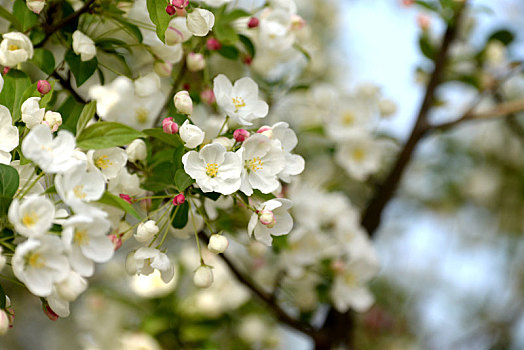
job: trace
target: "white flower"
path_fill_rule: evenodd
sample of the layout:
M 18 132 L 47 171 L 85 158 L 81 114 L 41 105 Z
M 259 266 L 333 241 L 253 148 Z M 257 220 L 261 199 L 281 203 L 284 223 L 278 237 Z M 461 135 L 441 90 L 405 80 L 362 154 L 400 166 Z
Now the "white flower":
M 335 107 L 332 113 L 329 113 L 326 123 L 326 128 L 329 135 L 331 137 L 335 140 L 347 140 L 359 135 L 366 131 L 372 123 L 375 112 L 376 105 L 360 95 L 354 96 L 346 96 L 339 101 Z
M 379 170 L 381 164 L 382 154 L 382 147 L 381 143 L 374 139 L 371 135 L 366 132 L 363 132 L 341 143 L 336 152 L 335 157 L 336 162 L 351 176 L 360 181 L 364 180 L 371 174 Z
M 193 103 L 188 91 L 183 90 L 176 93 L 173 99 L 174 99 L 174 104 L 177 110 L 181 113 L 188 115 L 192 114 L 193 108 Z
M 76 272 L 71 269 L 67 277 L 67 278 L 60 282 L 55 284 L 55 288 L 58 296 L 64 300 L 71 302 L 77 299 L 88 287 L 88 283 L 86 279 Z
M 241 161 L 239 157 L 233 152 L 228 152 L 221 144 L 215 143 L 204 146 L 199 152 L 191 151 L 185 154 L 182 159 L 186 173 L 194 179 L 203 192 L 210 192 L 215 191 L 226 195 L 237 191 L 240 187 Z
M 14 199 L 10 206 L 8 216 L 10 221 L 14 226 L 17 233 L 27 237 L 34 237 L 46 233 L 51 228 L 55 215 L 55 208 L 52 202 L 48 199 L 42 196 L 31 195 L 25 197 L 21 204 L 18 199 Z
M 286 235 L 290 232 L 293 226 L 293 220 L 288 211 L 292 206 L 292 201 L 285 199 L 277 198 L 265 202 L 257 206 L 258 213 L 253 213 L 248 224 L 248 232 L 250 236 L 254 235 L 257 240 L 270 247 L 272 240 L 271 235 L 276 236 Z M 261 212 L 266 212 L 269 211 L 273 214 L 273 221 L 269 224 L 263 224 L 260 219 L 259 214 Z
M 180 137 L 185 142 L 184 146 L 188 148 L 194 148 L 201 144 L 204 140 L 205 134 L 198 126 L 192 124 L 191 125 L 187 119 L 182 125 L 179 130 Z
M 214 25 L 215 19 L 214 15 L 210 11 L 199 8 L 195 8 L 191 13 L 187 14 L 186 19 L 187 28 L 193 35 L 202 37 L 207 35 Z
M 187 66 L 189 71 L 194 72 L 200 71 L 204 69 L 206 64 L 206 63 L 205 59 L 203 55 L 199 53 L 190 52 L 187 56 L 186 60 Z
M 24 190 L 28 188 L 27 186 L 32 183 L 34 179 L 34 175 L 35 167 L 30 163 L 25 164 L 20 166 L 20 160 L 15 160 L 9 164 L 18 171 L 19 175 L 19 185 L 17 195 L 21 194 L 20 192 L 23 188 Z M 26 195 L 36 194 L 40 194 L 45 191 L 43 184 L 45 179 L 41 179 L 36 182 L 32 188 L 30 188 Z
M 57 192 L 63 201 L 74 208 L 77 208 L 85 202 L 90 202 L 100 199 L 105 189 L 105 184 L 103 176 L 98 172 L 87 172 L 83 166 L 77 166 L 68 171 L 60 174 L 55 177 L 55 185 Z
M 0 164 L 9 164 L 11 160 L 11 156 L 10 152 L 19 145 L 19 137 L 18 128 L 12 125 L 12 120 L 11 115 L 8 109 L 4 106 L 0 104 Z
M 145 333 L 125 333 L 119 337 L 119 341 L 120 345 L 116 350 L 160 350 L 162 349 L 156 340 L 151 336 Z
M 4 80 L 1 74 L 0 77 L 0 92 L 2 91 L 4 84 Z
M 70 132 L 63 130 L 59 131 L 57 137 L 53 138 L 51 131 L 47 125 L 38 125 L 32 129 L 24 139 L 22 143 L 22 152 L 26 158 L 31 160 L 38 165 L 41 169 L 47 173 L 54 173 L 63 172 L 82 162 L 73 157 L 75 146 L 75 137 Z
M 172 280 L 168 283 L 164 282 L 161 277 L 161 273 L 157 270 L 156 270 L 151 274 L 147 276 L 143 275 L 136 275 L 132 277 L 131 287 L 135 293 L 141 297 L 146 298 L 156 298 L 163 297 L 167 295 L 175 289 L 177 285 L 177 270 L 178 269 L 174 268 L 175 275 Z
M 147 150 L 145 142 L 141 139 L 136 139 L 126 148 L 126 152 L 129 161 L 134 163 L 138 161 L 142 161 L 142 162 L 146 159 L 147 155 Z
M 44 120 L 43 123 L 44 123 L 49 126 L 49 127 L 53 132 L 57 131 L 57 130 L 62 123 L 62 117 L 60 113 L 51 111 L 47 111 L 44 116 Z
M 66 256 L 63 254 L 64 250 L 62 243 L 58 237 L 49 235 L 44 235 L 37 239 L 31 238 L 17 246 L 12 261 L 13 271 L 16 277 L 26 285 L 30 292 L 38 296 L 46 297 L 50 295 L 52 291 L 54 283 L 63 281 L 67 276 L 69 272 L 69 264 Z
M 165 32 L 165 41 L 167 45 L 173 45 L 177 44 L 182 43 L 188 40 L 192 37 L 192 33 L 188 29 L 186 23 L 186 19 L 182 17 L 177 16 L 172 19 L 169 23 L 168 27 Z
M 169 283 L 174 275 L 174 268 L 170 262 L 168 256 L 157 249 L 146 247 L 141 247 L 136 252 L 128 254 L 126 261 L 126 270 L 130 275 L 139 274 L 148 275 L 152 273 L 155 269 L 160 271 L 162 279 L 165 283 Z
M 24 62 L 32 58 L 34 52 L 32 43 L 30 39 L 25 35 L 19 32 L 11 32 L 3 34 L 3 39 L 0 45 L 0 64 L 4 66 L 13 67 L 20 63 Z
M 106 262 L 113 256 L 114 248 L 112 241 L 106 235 L 110 229 L 110 221 L 99 215 L 87 215 L 80 213 L 63 222 L 62 240 L 67 250 L 72 268 L 82 276 L 91 276 L 94 271 L 94 262 L 101 263 Z
M 9 328 L 10 322 L 9 323 L 9 318 L 5 310 L 0 310 L 0 336 L 6 334 Z
M 118 195 L 119 194 L 127 194 L 131 196 L 138 196 L 143 194 L 144 190 L 140 188 L 140 180 L 137 174 L 130 174 L 125 166 L 120 171 L 117 177 L 109 180 L 108 185 L 108 191 Z
M 72 36 L 73 43 L 72 44 L 73 50 L 76 54 L 81 56 L 81 61 L 88 61 L 92 59 L 96 56 L 96 49 L 94 41 L 89 37 L 77 29 Z
M 214 79 L 214 85 L 213 89 L 217 103 L 222 110 L 230 117 L 240 124 L 245 125 L 252 125 L 252 121 L 256 119 L 263 118 L 268 114 L 268 104 L 264 101 L 258 99 L 258 86 L 250 77 L 245 77 L 238 80 L 233 85 L 225 75 L 221 74 Z
M 45 113 L 45 109 L 39 107 L 40 97 L 31 97 L 22 103 L 21 108 L 22 121 L 25 123 L 27 128 L 31 129 L 37 125 L 41 124 L 44 118 Z
M 94 150 L 90 150 L 87 154 L 88 164 L 98 171 L 100 171 L 106 180 L 111 179 L 117 177 L 121 169 L 126 165 L 127 159 L 127 154 L 122 148 L 116 147 L 106 148 L 108 149 Z
M 154 220 L 149 220 L 147 221 L 139 224 L 137 228 L 137 231 L 135 235 L 135 239 L 140 242 L 144 242 L 148 241 L 159 232 L 159 228 Z
M 299 174 L 303 172 L 305 165 L 304 159 L 300 155 L 292 154 L 290 153 L 296 146 L 298 142 L 295 132 L 289 127 L 288 123 L 284 122 L 278 122 L 271 127 L 271 138 L 280 141 L 285 157 L 285 165 L 283 170 L 277 175 L 280 179 L 288 183 L 291 182 L 291 177 Z
M 229 245 L 229 243 L 226 237 L 222 235 L 218 234 L 212 234 L 209 240 L 208 246 L 208 250 L 212 252 L 212 253 L 219 254 L 225 252 Z
M 37 14 L 38 14 L 41 12 L 45 5 L 45 0 L 27 0 L 26 3 L 28 9 Z
M 248 138 L 237 152 L 242 161 L 243 166 L 242 175 L 242 182 L 240 190 L 249 196 L 253 193 L 253 189 L 257 189 L 264 193 L 269 193 L 276 190 L 280 184 L 276 175 L 284 169 L 285 163 L 285 157 L 279 141 L 275 140 L 271 140 L 267 137 L 261 134 L 255 134 Z
M 211 286 L 213 282 L 213 275 L 212 271 L 210 267 L 205 265 L 200 265 L 195 271 L 193 277 L 193 281 L 195 285 L 196 286 L 200 288 L 207 288 Z

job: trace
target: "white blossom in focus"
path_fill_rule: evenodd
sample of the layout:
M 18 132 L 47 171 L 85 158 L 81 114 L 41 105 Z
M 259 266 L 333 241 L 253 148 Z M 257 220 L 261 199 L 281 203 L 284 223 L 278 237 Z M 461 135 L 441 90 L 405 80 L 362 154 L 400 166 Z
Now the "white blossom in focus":
M 18 146 L 19 142 L 19 135 L 18 128 L 12 125 L 12 118 L 8 108 L 0 104 L 0 164 L 9 164 L 12 158 L 10 152 Z
M 292 206 L 292 202 L 287 199 L 277 198 L 265 202 L 257 206 L 258 213 L 253 213 L 248 224 L 248 232 L 250 236 L 254 235 L 255 239 L 263 243 L 268 246 L 270 246 L 272 241 L 272 236 L 279 236 L 288 234 L 291 230 L 293 226 L 293 220 L 288 211 Z M 265 225 L 261 223 L 259 214 L 264 211 L 270 211 L 273 215 L 274 222 L 270 225 Z
M 72 37 L 73 42 L 72 43 L 73 50 L 76 54 L 81 56 L 81 61 L 88 61 L 92 59 L 96 56 L 96 49 L 94 41 L 89 37 L 77 29 L 73 34 Z
M 55 207 L 51 201 L 44 196 L 28 195 L 20 202 L 17 198 L 13 200 L 10 206 L 8 214 L 9 220 L 14 226 L 17 233 L 27 237 L 33 237 L 41 235 L 45 233 L 51 228 L 55 215 Z
M 90 150 L 87 154 L 88 163 L 96 170 L 94 171 L 100 171 L 106 180 L 116 178 L 121 169 L 125 167 L 128 158 L 126 151 L 121 148 L 117 147 L 111 147 L 111 148 L 96 150 Z
M 197 126 L 189 123 L 189 120 L 186 120 L 179 129 L 179 133 L 181 138 L 184 142 L 184 146 L 188 148 L 194 148 L 201 144 L 205 137 L 205 133 Z
M 195 8 L 191 13 L 187 14 L 186 19 L 187 28 L 193 35 L 201 37 L 206 36 L 209 32 L 213 28 L 215 20 L 213 13 L 207 10 L 199 8 Z
M 55 185 L 57 192 L 64 202 L 74 208 L 78 208 L 84 203 L 94 201 L 100 199 L 105 189 L 105 184 L 103 176 L 98 172 L 92 171 L 90 172 L 85 170 L 84 166 L 77 166 L 68 171 L 60 174 L 55 177 Z
M 2 42 L 0 44 L 0 64 L 9 67 L 13 67 L 20 63 L 24 62 L 32 58 L 34 52 L 33 45 L 30 39 L 25 35 L 19 32 L 10 32 L 8 33 L 4 33 Z
M 45 109 L 39 107 L 39 102 L 41 98 L 39 97 L 31 97 L 22 103 L 21 108 L 22 121 L 25 123 L 27 128 L 31 129 L 37 125 L 41 124 L 44 119 L 45 113 Z

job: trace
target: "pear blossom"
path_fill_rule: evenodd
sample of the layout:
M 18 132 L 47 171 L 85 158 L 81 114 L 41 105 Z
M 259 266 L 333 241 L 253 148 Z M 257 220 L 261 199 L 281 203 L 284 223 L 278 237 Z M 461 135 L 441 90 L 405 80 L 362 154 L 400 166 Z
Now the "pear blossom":
M 235 192 L 239 189 L 241 183 L 240 176 L 242 170 L 240 158 L 234 152 L 227 152 L 222 144 L 214 143 L 204 146 L 199 152 L 191 151 L 185 154 L 182 159 L 186 173 L 194 179 L 203 192 L 210 192 L 215 191 L 226 195 Z
M 371 174 L 379 170 L 383 153 L 381 143 L 374 139 L 371 135 L 366 132 L 363 132 L 341 143 L 336 152 L 335 157 L 336 162 L 351 176 L 360 181 L 364 180 Z
M 106 234 L 110 231 L 110 221 L 99 215 L 87 215 L 82 213 L 73 216 L 64 222 L 62 236 L 63 243 L 67 250 L 71 267 L 82 276 L 91 276 L 94 272 L 94 262 L 100 263 L 107 262 L 113 255 L 114 251 L 112 242 Z
M 119 173 L 121 169 L 125 167 L 128 157 L 126 152 L 122 148 L 116 147 L 112 147 L 106 149 L 96 150 L 92 150 L 88 151 L 87 156 L 88 162 L 90 166 L 100 172 L 106 180 L 115 178 Z
M 214 79 L 214 85 L 213 90 L 218 105 L 226 114 L 238 123 L 244 125 L 252 125 L 252 121 L 256 119 L 263 118 L 268 114 L 269 107 L 265 101 L 259 100 L 258 95 L 258 86 L 251 78 L 245 77 L 238 80 L 233 85 L 225 75 L 221 74 Z
M 194 72 L 200 71 L 204 69 L 206 64 L 206 63 L 205 59 L 203 55 L 199 53 L 190 52 L 187 56 L 186 61 L 187 66 L 189 71 Z
M 138 274 L 147 275 L 151 274 L 155 270 L 160 271 L 162 280 L 166 283 L 170 282 L 174 276 L 174 268 L 166 254 L 162 253 L 157 249 L 146 247 L 141 247 L 136 252 L 128 254 L 126 261 L 126 270 L 131 275 Z
M 9 221 L 13 224 L 17 233 L 27 237 L 35 237 L 46 233 L 52 226 L 55 215 L 55 207 L 51 201 L 43 196 L 31 195 L 26 195 L 21 203 L 16 197 L 11 203 L 8 214 Z
M 175 289 L 177 285 L 178 277 L 177 269 L 175 266 L 174 270 L 175 274 L 172 280 L 167 284 L 162 280 L 160 271 L 156 270 L 151 274 L 147 276 L 143 275 L 136 275 L 132 277 L 131 286 L 134 292 L 141 297 L 146 298 L 154 298 L 165 297 Z
M 327 134 L 335 140 L 341 141 L 350 139 L 366 131 L 373 121 L 373 118 L 375 114 L 374 104 L 369 102 L 369 99 L 363 97 L 361 93 L 357 95 L 343 98 L 334 109 L 333 113 L 330 113 L 326 121 Z
M 209 6 L 214 7 L 220 7 L 231 2 L 231 0 L 203 0 L 204 3 Z
M 30 39 L 25 35 L 19 32 L 10 32 L 8 33 L 4 33 L 2 42 L 0 44 L 0 64 L 9 67 L 13 67 L 20 63 L 24 62 L 32 58 L 34 52 L 33 45 Z
M 184 142 L 184 146 L 188 148 L 194 148 L 201 144 L 205 137 L 205 133 L 197 126 L 189 123 L 189 120 L 186 120 L 182 125 L 179 130 L 179 134 L 181 138 Z
M 73 50 L 76 54 L 81 56 L 81 61 L 88 61 L 92 59 L 96 56 L 96 49 L 94 41 L 89 37 L 77 29 L 73 34 L 72 37 L 73 42 L 72 43 Z
M 31 160 L 47 173 L 52 173 L 65 172 L 76 165 L 81 164 L 81 161 L 74 157 L 75 142 L 75 138 L 70 132 L 63 130 L 59 131 L 57 136 L 54 138 L 48 126 L 44 125 L 37 125 L 29 132 L 22 142 L 22 152 L 26 158 Z
M 19 142 L 19 135 L 18 128 L 12 125 L 12 118 L 8 108 L 0 104 L 0 164 L 8 164 L 11 160 L 11 156 L 10 152 L 18 146 Z
M 87 289 L 88 285 L 87 280 L 71 269 L 66 279 L 54 285 L 53 292 L 46 299 L 52 311 L 60 317 L 68 317 L 70 314 L 69 303 L 77 299 L 79 295 L 83 293 Z
M 126 153 L 129 161 L 133 163 L 138 162 L 136 161 L 144 162 L 147 156 L 147 150 L 145 142 L 141 139 L 135 139 L 134 141 L 130 143 L 126 149 Z
M 293 220 L 288 211 L 292 206 L 292 202 L 289 200 L 280 198 L 276 198 L 262 203 L 256 207 L 258 212 L 253 213 L 248 224 L 248 232 L 250 236 L 254 236 L 257 240 L 270 247 L 272 240 L 272 236 L 279 236 L 288 234 L 291 230 L 293 226 Z M 269 211 L 271 214 L 271 221 L 265 223 L 261 222 L 269 217 Z M 265 215 L 265 217 L 261 219 L 261 215 Z
M 237 152 L 238 156 L 242 159 L 242 182 L 240 190 L 249 196 L 253 193 L 253 189 L 257 189 L 264 193 L 269 193 L 276 190 L 280 186 L 277 176 L 285 167 L 285 156 L 281 146 L 280 141 L 270 139 L 264 135 L 260 134 L 255 134 L 248 138 Z
M 27 128 L 31 129 L 37 125 L 41 124 L 44 119 L 45 113 L 45 109 L 39 107 L 39 102 L 41 98 L 39 97 L 31 97 L 22 103 L 21 108 L 22 121 L 25 123 Z
M 201 37 L 206 36 L 213 27 L 215 20 L 213 13 L 207 10 L 199 8 L 195 8 L 191 13 L 187 14 L 186 19 L 187 28 L 193 35 Z
M 80 165 L 75 167 L 68 171 L 57 175 L 55 178 L 55 186 L 58 193 L 64 202 L 74 208 L 80 207 L 83 203 L 98 200 L 103 194 L 105 187 L 104 179 L 101 173 L 93 171 L 90 172 L 86 171 L 84 167 Z
M 31 238 L 17 246 L 12 261 L 13 271 L 16 277 L 26 285 L 30 292 L 38 296 L 46 297 L 52 293 L 54 283 L 60 282 L 67 278 L 70 269 L 67 257 L 64 254 L 64 248 L 62 242 L 58 237 L 49 235 L 44 235 L 37 238 Z

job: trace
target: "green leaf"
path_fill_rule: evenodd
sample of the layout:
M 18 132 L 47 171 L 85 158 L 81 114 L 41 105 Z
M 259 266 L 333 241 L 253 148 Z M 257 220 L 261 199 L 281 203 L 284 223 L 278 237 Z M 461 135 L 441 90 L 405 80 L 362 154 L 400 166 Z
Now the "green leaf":
M 228 46 L 224 45 L 218 51 L 219 54 L 228 59 L 236 60 L 239 56 L 239 51 L 236 47 L 232 46 Z
M 488 41 L 488 42 L 492 40 L 497 40 L 499 41 L 506 46 L 507 46 L 513 42 L 515 38 L 514 34 L 510 31 L 506 29 L 502 29 L 494 32 L 489 36 Z
M 61 128 L 69 131 L 76 135 L 76 127 L 81 113 L 84 107 L 84 105 L 78 102 L 70 95 L 58 109 L 58 112 L 62 115 L 63 121 Z
M 6 307 L 6 295 L 4 290 L 2 286 L 0 284 L 0 310 L 4 310 Z
M 19 185 L 19 175 L 16 169 L 8 165 L 0 164 L 0 217 L 5 217 L 7 214 L 9 206 L 14 196 L 18 189 Z
M 28 9 L 25 1 L 21 0 L 16 0 L 13 5 L 13 15 L 17 18 L 21 25 L 21 31 L 25 32 L 26 31 L 38 23 L 38 16 L 34 13 Z
M 84 129 L 77 137 L 77 146 L 86 149 L 102 149 L 112 147 L 127 145 L 138 138 L 147 136 L 145 134 L 130 127 L 129 126 L 114 122 L 98 122 Z
M 180 192 L 182 192 L 186 190 L 194 181 L 183 169 L 178 169 L 175 174 L 175 184 Z
M 187 225 L 188 221 L 189 205 L 188 201 L 187 201 L 182 204 L 174 207 L 173 208 L 170 215 L 174 215 L 174 217 L 171 223 L 171 224 L 174 228 L 179 229 L 183 228 Z
M 254 58 L 256 54 L 255 46 L 254 45 L 251 40 L 247 36 L 241 35 L 239 34 L 238 36 L 240 40 L 246 49 L 247 53 L 249 54 L 251 58 Z
M 419 47 L 421 51 L 424 56 L 431 60 L 434 60 L 436 54 L 436 50 L 434 46 L 432 44 L 428 35 L 421 35 L 419 39 Z
M 182 145 L 175 149 L 173 156 L 173 165 L 175 169 L 183 169 L 182 157 L 186 152 L 185 147 Z
M 236 32 L 229 24 L 221 22 L 220 22 L 213 28 L 213 32 L 218 40 L 223 44 L 228 45 L 233 45 L 238 41 L 238 37 Z
M 42 193 L 47 194 L 57 194 L 57 191 L 55 186 L 53 185 L 49 187 Z
M 252 14 L 242 9 L 235 9 L 230 12 L 224 14 L 220 19 L 224 22 L 228 23 L 235 20 L 244 17 L 248 17 Z
M 415 3 L 429 10 L 434 12 L 438 12 L 439 11 L 439 7 L 437 3 L 433 1 L 430 2 L 426 1 L 416 0 Z
M 162 42 L 165 42 L 165 32 L 172 17 L 168 15 L 166 11 L 167 2 L 162 0 L 147 0 L 147 7 L 151 21 L 155 24 L 157 36 L 159 37 Z
M 93 75 L 97 68 L 98 64 L 97 58 L 95 56 L 92 60 L 86 61 L 81 61 L 80 55 L 76 55 L 73 50 L 69 50 L 65 56 L 65 60 L 69 66 L 75 78 L 77 87 L 79 87 Z
M 55 96 L 56 98 L 54 91 L 55 82 L 53 79 L 51 82 L 50 80 L 51 89 L 49 92 L 49 93 L 42 97 L 39 104 L 41 108 L 45 108 L 48 109 L 48 105 L 53 101 L 53 96 Z
M 32 59 L 29 61 L 32 63 L 45 73 L 51 75 L 55 68 L 55 60 L 54 56 L 51 51 L 42 48 L 34 49 L 34 54 Z
M 101 198 L 97 201 L 97 202 L 115 207 L 123 210 L 127 213 L 131 215 L 140 220 L 141 218 L 138 212 L 133 208 L 131 204 L 119 197 L 107 191 L 105 191 Z
M 8 11 L 2 6 L 0 6 L 0 17 L 4 18 L 14 26 L 16 30 L 21 31 L 22 31 L 22 25 L 19 21 L 13 14 Z
M 111 17 L 120 23 L 118 24 L 121 24 L 121 29 L 130 35 L 136 38 L 139 43 L 142 43 L 143 39 L 143 37 L 139 27 L 127 21 L 122 17 Z
M 38 92 L 37 87 L 38 82 L 36 82 L 32 84 L 24 91 L 20 100 L 21 104 L 26 100 L 31 97 L 39 97 L 42 95 Z
M 143 130 L 143 133 L 147 135 L 157 139 L 169 145 L 173 146 L 178 147 L 182 145 L 182 142 L 179 135 L 169 134 L 163 132 L 162 128 L 155 128 L 153 129 L 147 129 Z
M 174 184 L 174 179 L 175 169 L 171 162 L 162 162 L 153 167 L 152 171 L 152 175 L 147 178 L 147 179 L 142 185 L 143 189 L 149 190 L 155 192 L 164 190 L 168 187 L 172 187 Z
M 80 115 L 76 125 L 76 133 L 79 134 L 85 128 L 87 124 L 94 116 L 96 112 L 96 101 L 93 101 L 85 105 Z
M 13 121 L 18 121 L 21 116 L 20 106 L 23 101 L 20 101 L 26 89 L 31 85 L 31 81 L 27 75 L 23 72 L 18 70 L 11 69 L 4 77 L 4 86 L 0 95 L 0 103 L 8 108 L 12 112 Z

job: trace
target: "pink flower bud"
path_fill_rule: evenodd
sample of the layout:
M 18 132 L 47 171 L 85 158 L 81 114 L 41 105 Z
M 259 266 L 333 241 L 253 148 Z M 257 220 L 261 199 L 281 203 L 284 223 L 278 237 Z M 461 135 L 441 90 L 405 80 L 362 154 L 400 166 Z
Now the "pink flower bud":
M 174 122 L 172 117 L 167 117 L 169 118 L 164 118 L 162 122 L 163 131 L 168 134 L 174 134 L 178 132 L 178 124 L 175 122 Z
M 209 89 L 205 89 L 207 90 L 203 90 L 200 95 L 201 99 L 201 100 L 210 105 L 213 104 L 216 100 L 213 90 Z
M 119 197 L 124 200 L 130 204 L 134 203 L 133 202 L 132 197 L 126 194 L 119 194 Z
M 251 56 L 245 56 L 243 59 L 243 63 L 247 65 L 251 65 L 252 61 L 253 60 Z
M 173 198 L 173 205 L 176 206 L 180 205 L 184 203 L 186 198 L 185 199 L 185 195 L 182 193 L 179 194 Z
M 291 29 L 294 30 L 299 30 L 303 28 L 306 24 L 305 20 L 302 17 L 298 15 L 292 15 L 291 18 Z
M 407 7 L 411 6 L 412 4 L 413 6 L 414 0 L 402 0 L 402 4 Z
M 422 14 L 419 14 L 417 17 L 417 23 L 419 27 L 423 30 L 427 30 L 429 28 L 430 24 L 430 17 L 426 15 Z
M 251 17 L 248 23 L 248 28 L 255 28 L 259 26 L 259 19 L 256 17 Z
M 172 63 L 168 62 L 161 61 L 157 61 L 154 65 L 154 71 L 159 75 L 162 77 L 168 77 L 171 75 L 172 71 Z
M 165 10 L 166 10 L 166 12 L 169 16 L 173 16 L 176 12 L 176 8 L 172 5 L 168 5 Z
M 215 51 L 220 49 L 222 45 L 221 44 L 217 39 L 213 38 L 209 38 L 206 43 L 206 45 L 207 49 L 211 51 Z
M 114 246 L 114 251 L 117 251 L 122 245 L 122 240 L 119 235 L 113 234 L 112 234 L 108 236 L 112 242 Z
M 258 215 L 259 217 L 259 221 L 264 225 L 269 228 L 272 228 L 276 224 L 276 220 L 274 215 L 272 211 L 263 209 L 265 210 L 263 210 L 259 211 Z
M 233 136 L 236 141 L 241 143 L 245 141 L 250 135 L 248 131 L 244 129 L 236 129 L 233 134 Z
M 4 67 L 2 73 L 4 75 L 8 73 L 10 69 L 10 67 Z
M 268 126 L 263 126 L 256 132 L 258 133 L 267 136 L 268 138 L 272 138 L 273 134 L 272 128 Z
M 205 59 L 203 55 L 199 53 L 190 52 L 187 57 L 186 60 L 186 64 L 189 71 L 194 72 L 200 71 L 204 69 L 206 63 Z
M 171 0 L 171 3 L 175 8 L 179 9 L 183 9 L 189 5 L 189 0 Z
M 47 302 L 46 302 L 42 305 L 43 307 L 43 311 L 46 316 L 52 321 L 54 321 L 58 320 L 59 316 L 53 311 Z
M 38 92 L 44 95 L 50 92 L 51 88 L 51 84 L 46 80 L 39 80 L 37 83 L 37 88 Z

